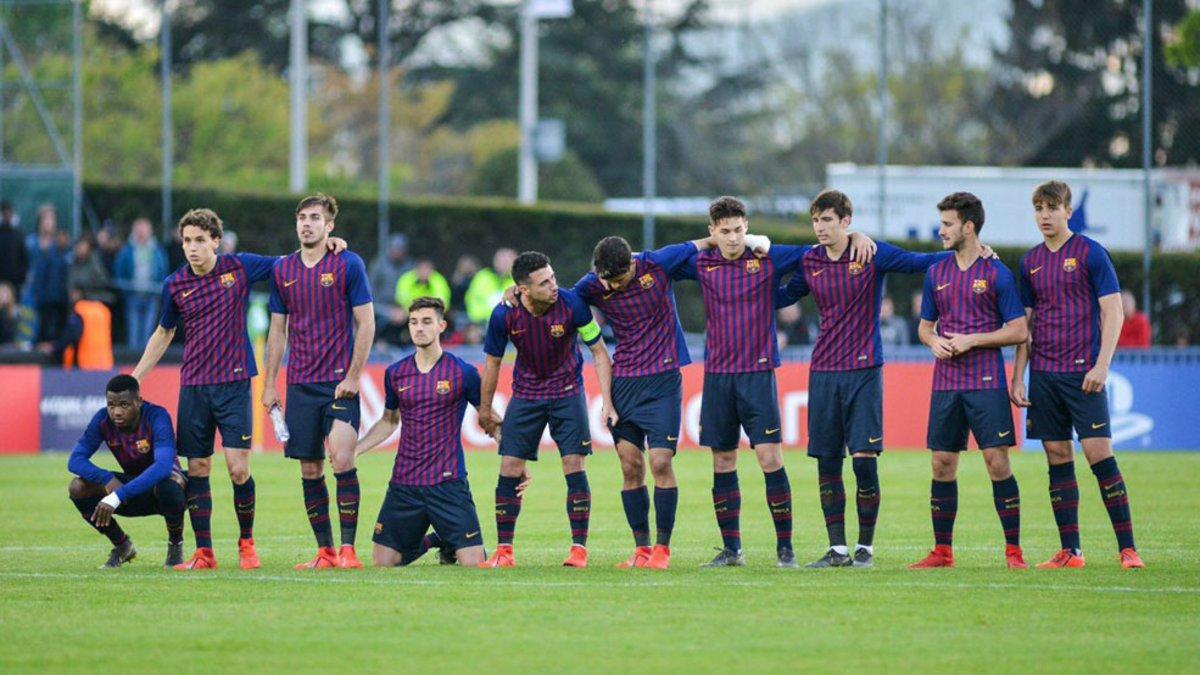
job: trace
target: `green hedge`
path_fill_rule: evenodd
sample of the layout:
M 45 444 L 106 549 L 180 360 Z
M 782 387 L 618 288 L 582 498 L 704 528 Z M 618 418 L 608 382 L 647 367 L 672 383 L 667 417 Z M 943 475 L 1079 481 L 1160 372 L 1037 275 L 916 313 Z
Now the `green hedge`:
M 551 257 L 562 283 L 569 284 L 588 270 L 593 244 L 603 236 L 621 235 L 637 247 L 641 241 L 641 216 L 608 213 L 591 206 L 551 203 L 527 208 L 507 199 L 407 198 L 392 201 L 389 212 L 392 231 L 408 234 L 411 255 L 430 258 L 448 274 L 460 254 L 471 253 L 487 264 L 496 247 L 509 246 L 518 250 L 539 249 Z M 212 207 L 232 230 L 237 230 L 242 250 L 277 254 L 296 248 L 293 215 L 296 198 L 288 195 L 194 189 L 175 189 L 173 198 L 177 216 L 193 207 Z M 1189 331 L 1192 341 L 1200 341 L 1200 254 L 1155 254 L 1152 265 L 1152 293 L 1158 342 L 1172 342 L 1180 329 Z M 126 226 L 137 215 L 156 219 L 161 210 L 159 187 L 90 183 L 84 186 L 88 206 L 100 217 Z M 372 198 L 350 197 L 341 199 L 337 230 L 368 263 L 377 253 L 377 204 Z M 697 238 L 707 233 L 703 218 L 660 217 L 657 222 L 657 241 L 659 245 Z M 782 243 L 814 243 L 810 229 L 777 221 L 755 222 L 755 229 Z M 695 284 L 679 284 L 680 315 L 689 331 L 703 329 L 703 313 Z M 888 292 L 896 301 L 898 314 L 908 316 L 910 295 L 920 289 L 920 275 L 893 275 L 888 278 Z M 1142 279 L 1140 254 L 1119 252 L 1112 255 L 1123 286 L 1134 290 L 1139 297 Z M 1008 267 L 1015 269 L 1025 249 L 1005 248 L 998 250 Z M 936 243 L 908 242 L 902 245 L 913 250 L 936 250 Z M 804 309 L 810 316 L 815 309 L 808 300 Z

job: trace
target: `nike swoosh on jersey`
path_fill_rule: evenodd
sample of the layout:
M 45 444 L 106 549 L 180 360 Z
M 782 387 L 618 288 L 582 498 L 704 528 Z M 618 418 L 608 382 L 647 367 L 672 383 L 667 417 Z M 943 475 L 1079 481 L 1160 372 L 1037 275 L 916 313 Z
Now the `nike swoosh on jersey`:
M 719 266 L 707 266 L 706 269 L 707 272 L 711 272 L 717 270 L 721 266 L 717 265 Z
M 398 389 L 397 388 L 397 393 L 402 393 L 413 387 L 413 385 L 409 385 L 409 386 L 402 387 Z
M 282 285 L 283 285 L 284 289 L 289 287 L 297 282 L 297 280 L 291 280 L 289 281 L 284 281 Z
M 1038 267 L 1030 270 L 1030 274 L 1031 276 L 1041 270 L 1044 266 L 1040 266 Z
M 524 333 L 528 329 L 521 329 L 519 330 L 514 330 L 509 333 L 514 336 Z
M 947 283 L 945 284 L 941 284 L 936 286 L 936 291 L 940 291 L 950 286 L 951 284 L 952 283 Z
M 181 295 L 182 298 L 186 298 L 198 290 L 197 288 L 194 288 L 187 291 L 182 292 Z
M 824 270 L 823 269 L 821 270 L 817 270 L 812 272 L 811 277 L 816 277 L 820 275 Z

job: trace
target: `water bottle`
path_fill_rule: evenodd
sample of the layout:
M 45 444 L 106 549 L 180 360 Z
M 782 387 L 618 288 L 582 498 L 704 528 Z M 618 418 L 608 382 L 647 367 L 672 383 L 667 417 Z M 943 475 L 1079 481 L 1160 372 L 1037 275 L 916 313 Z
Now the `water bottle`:
M 269 416 L 272 423 L 276 439 L 281 443 L 285 443 L 289 440 L 290 434 L 284 416 L 282 409 L 279 405 L 273 405 L 269 412 Z

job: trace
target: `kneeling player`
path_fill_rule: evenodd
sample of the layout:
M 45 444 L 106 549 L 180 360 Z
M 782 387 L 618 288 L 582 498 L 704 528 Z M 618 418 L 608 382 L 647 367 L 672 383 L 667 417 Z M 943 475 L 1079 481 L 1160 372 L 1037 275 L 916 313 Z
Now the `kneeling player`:
M 69 486 L 69 495 L 83 518 L 112 542 L 113 548 L 103 568 L 115 568 L 135 558 L 137 553 L 132 541 L 116 522 L 113 514 L 131 517 L 161 515 L 166 521 L 168 536 L 167 568 L 182 563 L 183 516 L 185 511 L 184 478 L 178 467 L 175 439 L 169 414 L 164 408 L 141 400 L 138 381 L 129 375 L 118 375 L 109 381 L 106 388 L 106 408 L 96 413 L 70 455 L 67 468 L 75 475 Z M 102 443 L 106 444 L 123 471 L 114 473 L 96 466 L 90 459 Z
M 444 304 L 438 298 L 419 298 L 408 307 L 408 324 L 416 352 L 387 368 L 384 385 L 386 398 L 384 415 L 357 444 L 356 455 L 369 451 L 390 437 L 399 423 L 402 429 L 392 476 L 375 528 L 373 557 L 375 566 L 400 566 L 410 564 L 431 547 L 439 545 L 443 552 L 452 552 L 461 566 L 478 566 L 485 557 L 477 514 L 466 476 L 460 432 L 467 403 L 479 407 L 481 379 L 476 368 L 441 349 L 440 336 L 446 328 Z M 426 538 L 425 534 L 432 524 L 435 533 Z
M 932 454 L 931 513 L 936 546 L 926 558 L 909 566 L 915 569 L 955 566 L 951 547 L 957 507 L 957 470 L 960 452 L 967 450 L 968 428 L 982 451 L 992 483 L 994 502 L 1006 539 L 1005 559 L 1009 569 L 1027 569 L 1020 546 L 1019 488 L 1010 468 L 1008 453 L 1013 441 L 1014 428 L 1007 393 L 1002 347 L 1022 343 L 1029 337 L 1027 323 L 1012 273 L 998 260 L 983 257 L 978 235 L 985 219 L 981 200 L 968 193 L 955 193 L 939 202 L 943 247 L 956 253 L 930 267 L 925 279 L 919 336 L 936 357 L 927 439 Z

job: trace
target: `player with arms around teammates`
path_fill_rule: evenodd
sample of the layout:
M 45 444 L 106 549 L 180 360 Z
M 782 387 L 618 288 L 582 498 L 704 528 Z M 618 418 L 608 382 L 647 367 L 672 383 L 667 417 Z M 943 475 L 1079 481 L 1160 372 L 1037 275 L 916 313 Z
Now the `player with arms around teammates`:
M 1050 499 L 1060 536 L 1061 550 L 1038 568 L 1083 568 L 1078 521 L 1079 490 L 1075 476 L 1072 428 L 1080 440 L 1084 455 L 1098 483 L 1116 537 L 1122 568 L 1144 568 L 1135 546 L 1127 489 L 1112 449 L 1110 416 L 1104 388 L 1123 321 L 1119 284 L 1109 253 L 1093 239 L 1071 232 L 1067 224 L 1071 214 L 1071 189 L 1060 180 L 1040 184 L 1032 194 L 1036 221 L 1045 241 L 1027 252 L 1020 262 L 1021 296 L 1031 323 L 1031 340 L 1017 347 L 1010 396 L 1013 403 L 1027 409 L 1028 438 L 1041 440 L 1048 460 Z M 1027 365 L 1031 370 L 1027 393 L 1024 376 Z
M 185 336 L 177 419 L 178 453 L 187 459 L 187 503 L 197 550 L 191 559 L 175 569 L 198 570 L 217 568 L 211 537 L 212 500 L 209 479 L 216 432 L 220 430 L 226 463 L 233 486 L 234 505 L 239 525 L 239 564 L 242 569 L 259 568 L 260 562 L 254 545 L 255 485 L 249 470 L 249 454 L 252 429 L 250 378 L 258 374 L 246 326 L 246 314 L 251 284 L 267 279 L 277 258 L 246 253 L 218 254 L 223 230 L 222 221 L 214 211 L 202 208 L 190 210 L 179 220 L 178 227 L 187 263 L 163 281 L 162 316 L 132 374 L 139 382 L 158 363 L 173 339 L 177 326 L 183 324 Z M 345 249 L 345 241 L 335 238 L 328 245 L 336 253 Z
M 373 303 L 365 265 L 357 254 L 330 255 L 326 245 L 339 211 L 335 198 L 320 193 L 300 200 L 295 212 L 295 226 L 301 250 L 278 260 L 272 269 L 269 306 L 271 318 L 266 357 L 266 379 L 262 402 L 267 410 L 279 404 L 276 382 L 286 342 L 288 353 L 285 419 L 290 433 L 284 456 L 300 460 L 304 503 L 319 551 L 311 561 L 296 565 L 296 569 L 361 568 L 355 549 L 360 493 L 355 461 L 360 413 L 358 382 L 374 337 Z M 334 550 L 329 515 L 329 494 L 324 475 L 325 446 L 327 441 L 335 474 L 341 541 L 340 550 Z
M 700 443 L 712 450 L 714 468 L 713 505 L 723 542 L 721 551 L 706 567 L 744 566 L 740 533 L 741 496 L 736 469 L 740 430 L 746 431 L 766 481 L 766 497 L 776 532 L 777 563 L 781 567 L 796 568 L 792 544 L 792 513 L 790 484 L 784 467 L 780 440 L 781 422 L 774 371 L 780 364 L 775 323 L 775 295 L 782 276 L 797 269 L 809 246 L 773 245 L 766 256 L 758 256 L 745 245 L 748 226 L 745 204 L 732 197 L 721 197 L 711 203 L 709 233 L 718 246 L 710 251 L 695 251 L 680 268 L 680 276 L 700 282 L 707 317 L 704 384 L 701 412 Z M 863 240 L 864 248 L 869 251 L 874 242 Z
M 547 425 L 560 453 L 567 486 L 566 506 L 573 542 L 564 566 L 586 568 L 591 493 L 585 470 L 585 457 L 593 452 L 582 374 L 583 359 L 575 337 L 581 337 L 591 350 L 602 399 L 602 418 L 611 425 L 618 423 L 611 400 L 611 361 L 589 308 L 573 291 L 559 288 L 549 259 L 542 253 L 528 250 L 517 257 L 511 273 L 520 291 L 516 308 L 501 302 L 494 309 L 488 324 L 484 345 L 485 359 L 479 416 L 483 429 L 493 436 L 499 426 L 500 473 L 495 495 L 498 542 L 496 551 L 483 565 L 496 568 L 516 566 L 512 543 L 522 501 L 518 489 L 527 478 L 526 462 L 537 460 L 539 442 Z M 492 408 L 502 358 L 510 340 L 517 350 L 513 379 L 513 394 L 502 420 Z
M 926 443 L 931 451 L 932 477 L 930 499 L 935 548 L 911 569 L 954 567 L 952 540 L 958 501 L 956 477 L 960 454 L 967 450 L 968 432 L 973 435 L 983 454 L 992 485 L 993 499 L 1006 542 L 1005 557 L 1008 569 L 1027 569 L 1020 546 L 1020 501 L 1018 484 L 1012 473 L 1008 453 L 1014 441 L 1014 428 L 1007 393 L 1002 347 L 1021 343 L 1028 339 L 1028 327 L 1012 273 L 997 259 L 985 258 L 978 237 L 984 223 L 984 208 L 978 197 L 961 191 L 939 201 L 942 246 L 955 252 L 929 268 L 924 283 L 919 336 L 936 357 Z
M 183 515 L 186 507 L 183 476 L 178 467 L 174 433 L 169 414 L 164 408 L 141 399 L 138 381 L 130 375 L 116 375 L 106 384 L 106 407 L 96 413 L 71 453 L 68 462 L 68 470 L 75 475 L 69 485 L 69 496 L 83 518 L 114 545 L 102 568 L 116 568 L 136 557 L 137 552 L 130 538 L 117 523 L 114 515 L 131 517 L 161 515 L 167 521 L 168 551 L 164 566 L 169 568 L 182 562 Z M 121 468 L 120 472 L 110 472 L 95 465 L 91 459 L 102 443 L 106 445 Z
M 385 413 L 357 444 L 356 455 L 369 451 L 389 438 L 399 425 L 401 432 L 391 479 L 375 526 L 373 558 L 375 566 L 400 566 L 412 563 L 430 548 L 441 548 L 444 561 L 474 567 L 485 561 L 478 516 L 468 482 L 461 436 L 466 405 L 480 406 L 481 380 L 476 368 L 442 349 L 439 338 L 447 326 L 444 316 L 447 309 L 439 298 L 420 297 L 408 307 L 408 326 L 416 351 L 388 367 L 384 377 Z M 424 536 L 431 525 L 434 534 Z

